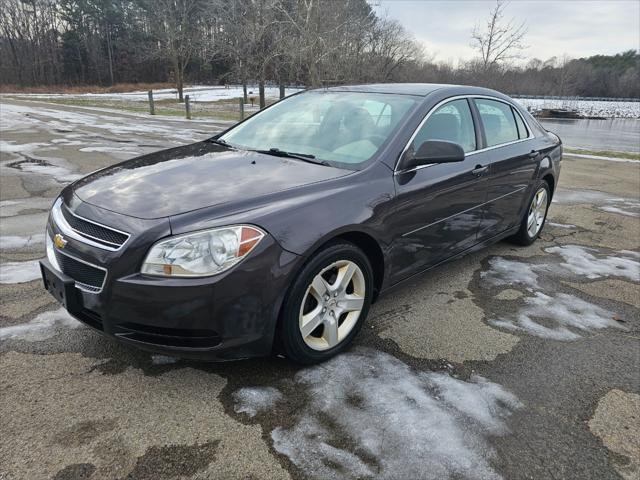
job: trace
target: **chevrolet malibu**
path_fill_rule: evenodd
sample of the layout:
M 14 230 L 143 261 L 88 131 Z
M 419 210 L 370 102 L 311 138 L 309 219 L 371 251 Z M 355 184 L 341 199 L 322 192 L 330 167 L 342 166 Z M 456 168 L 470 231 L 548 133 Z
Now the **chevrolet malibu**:
M 219 360 L 282 353 L 299 363 L 320 362 L 346 349 L 360 329 L 375 298 L 430 268 L 507 237 L 523 246 L 534 242 L 542 230 L 560 170 L 562 147 L 559 138 L 546 130 L 513 100 L 498 92 L 482 88 L 424 84 L 387 84 L 340 87 L 306 91 L 285 99 L 216 136 L 202 142 L 149 154 L 100 170 L 66 187 L 53 205 L 47 227 L 47 257 L 40 262 L 45 287 L 75 318 L 119 341 L 151 351 L 194 359 Z

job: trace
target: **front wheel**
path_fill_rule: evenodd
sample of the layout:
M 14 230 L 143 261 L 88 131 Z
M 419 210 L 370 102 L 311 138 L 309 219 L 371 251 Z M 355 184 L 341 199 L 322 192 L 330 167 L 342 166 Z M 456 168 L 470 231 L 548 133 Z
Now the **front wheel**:
M 365 320 L 372 300 L 373 280 L 372 268 L 366 255 L 353 244 L 345 242 L 332 244 L 315 255 L 303 268 L 292 285 L 284 304 L 281 320 L 281 339 L 286 355 L 297 363 L 310 364 L 324 361 L 342 351 L 350 344 Z
M 519 231 L 511 238 L 515 243 L 525 246 L 531 245 L 538 237 L 541 232 L 546 220 L 547 213 L 550 201 L 550 190 L 547 182 L 541 181 L 537 186 L 531 199 L 525 215 L 522 220 Z

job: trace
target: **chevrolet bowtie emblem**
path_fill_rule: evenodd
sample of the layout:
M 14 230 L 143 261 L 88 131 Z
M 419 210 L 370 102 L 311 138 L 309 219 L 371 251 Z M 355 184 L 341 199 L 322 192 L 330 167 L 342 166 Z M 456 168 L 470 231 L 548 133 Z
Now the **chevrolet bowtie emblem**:
M 64 249 L 67 244 L 68 243 L 66 239 L 60 234 L 56 234 L 53 239 L 55 246 L 59 249 Z

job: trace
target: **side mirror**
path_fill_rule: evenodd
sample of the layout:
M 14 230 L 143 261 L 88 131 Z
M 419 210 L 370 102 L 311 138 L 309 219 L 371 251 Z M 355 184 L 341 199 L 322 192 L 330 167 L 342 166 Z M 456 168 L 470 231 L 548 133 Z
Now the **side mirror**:
M 407 170 L 422 165 L 442 163 L 460 162 L 465 160 L 465 154 L 463 148 L 458 144 L 453 142 L 437 140 L 429 140 L 422 143 L 417 151 L 413 152 L 409 149 L 401 161 L 401 170 Z

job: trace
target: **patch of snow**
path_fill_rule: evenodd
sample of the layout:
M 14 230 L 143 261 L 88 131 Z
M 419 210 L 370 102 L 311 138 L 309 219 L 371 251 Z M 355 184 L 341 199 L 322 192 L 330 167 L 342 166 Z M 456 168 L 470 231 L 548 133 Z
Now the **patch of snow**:
M 613 320 L 614 313 L 572 295 L 561 293 L 551 296 L 541 292 L 535 292 L 534 296 L 525 299 L 525 306 L 512 318 L 505 317 L 494 320 L 489 320 L 490 324 L 510 330 L 516 330 L 523 331 L 536 336 L 549 339 L 563 341 L 574 340 L 581 337 L 575 330 L 586 332 L 607 328 L 614 328 L 625 329 L 619 323 Z
M 614 162 L 627 163 L 640 163 L 640 160 L 621 158 L 617 157 L 601 156 L 586 154 L 582 154 L 566 152 L 565 151 L 564 155 L 569 156 L 588 159 L 601 160 Z
M 299 372 L 295 378 L 296 384 L 307 388 L 309 403 L 299 412 L 293 427 L 276 427 L 271 435 L 276 450 L 285 455 L 310 478 L 335 479 L 373 477 L 379 479 L 441 479 L 445 478 L 496 479 L 500 477 L 490 464 L 496 453 L 487 442 L 488 436 L 507 434 L 505 419 L 521 405 L 517 398 L 498 385 L 478 376 L 472 376 L 468 382 L 456 379 L 446 374 L 417 372 L 401 361 L 385 353 L 368 349 L 357 349 L 315 367 Z
M 44 312 L 38 315 L 28 323 L 0 328 L 0 340 L 11 339 L 16 339 L 34 342 L 48 339 L 56 335 L 60 329 L 69 328 L 77 328 L 82 326 L 82 324 L 69 315 L 63 307 L 57 310 Z
M 55 165 L 45 165 L 29 162 L 20 163 L 20 170 L 23 171 L 38 174 L 51 176 L 57 181 L 61 183 L 69 183 L 81 178 L 85 175 L 72 173 L 67 168 Z
M 134 150 L 129 147 L 121 147 L 99 146 L 95 146 L 89 147 L 80 148 L 79 151 L 84 152 L 90 153 L 94 152 L 103 153 L 108 153 L 115 152 L 124 154 L 137 155 L 141 154 L 141 151 Z
M 10 217 L 19 215 L 24 210 L 32 209 L 41 210 L 48 210 L 52 207 L 53 200 L 52 198 L 40 197 L 30 197 L 13 200 L 0 201 L 0 217 Z
M 489 260 L 490 270 L 481 272 L 480 277 L 493 285 L 508 285 L 521 284 L 529 289 L 538 288 L 538 276 L 534 270 L 535 266 L 521 261 L 511 260 L 500 257 L 494 257 Z
M 592 205 L 601 210 L 606 212 L 615 213 L 627 216 L 640 217 L 640 201 L 634 199 L 619 197 L 607 193 L 594 190 L 560 189 L 554 193 L 553 202 L 561 204 L 585 204 Z
M 4 125 L 19 125 L 21 128 L 11 127 L 11 130 L 23 130 L 31 132 L 36 128 L 44 130 L 58 136 L 62 133 L 73 138 L 77 138 L 77 129 L 99 129 L 114 135 L 132 135 L 138 137 L 142 134 L 147 134 L 185 142 L 191 142 L 207 138 L 219 131 L 219 127 L 206 130 L 198 130 L 191 128 L 178 128 L 162 119 L 157 119 L 136 117 L 135 122 L 130 118 L 115 114 L 111 115 L 93 110 L 80 111 L 41 107 L 31 107 L 8 104 L 3 104 L 0 110 L 0 117 L 4 130 Z
M 30 143 L 16 144 L 16 142 L 10 141 L 0 141 L 0 152 L 11 153 L 16 153 L 33 152 L 41 147 L 49 144 L 43 143 Z
M 238 413 L 245 413 L 250 417 L 254 417 L 257 413 L 271 409 L 279 401 L 284 397 L 278 389 L 271 387 L 246 387 L 240 389 L 233 393 L 233 397 L 236 403 L 234 409 Z
M 235 99 L 243 96 L 243 91 L 242 86 L 189 86 L 184 88 L 183 95 L 189 95 L 192 102 L 204 102 L 222 100 Z M 107 100 L 114 100 L 144 102 L 148 101 L 148 91 L 131 91 L 133 92 L 115 93 L 97 93 L 75 94 L 10 94 L 14 97 L 45 98 L 87 98 Z M 177 90 L 173 88 L 159 89 L 153 91 L 154 100 L 162 100 L 173 99 L 178 100 Z M 265 91 L 265 97 L 275 98 L 279 98 L 279 87 L 270 87 L 266 86 Z M 292 87 L 285 88 L 285 95 L 287 96 L 302 90 L 302 88 Z M 258 97 L 258 86 L 253 87 L 248 87 L 249 97 Z
M 0 284 L 12 284 L 29 282 L 40 278 L 41 276 L 39 263 L 36 259 L 32 261 L 18 262 L 6 262 L 0 263 Z
M 618 277 L 625 278 L 632 281 L 640 281 L 640 262 L 631 258 L 620 252 L 614 255 L 603 255 L 599 254 L 598 250 L 577 245 L 562 245 L 564 246 L 550 247 L 545 249 L 546 252 L 556 254 L 562 257 L 565 261 L 559 267 L 576 275 L 582 276 L 590 279 L 594 279 L 606 277 Z
M 557 228 L 570 229 L 578 228 L 575 226 L 577 225 L 569 224 L 563 224 L 561 223 L 549 222 L 547 220 L 546 225 Z
M 545 99 L 523 98 L 517 98 L 516 101 L 531 112 L 536 112 L 545 109 L 564 109 L 575 110 L 585 116 L 591 116 L 611 118 L 640 118 L 640 102 L 589 100 L 567 99 Z
M 44 234 L 35 234 L 27 236 L 0 236 L 0 250 L 12 250 L 30 247 L 43 245 L 45 236 Z
M 162 355 L 153 355 L 152 354 L 151 359 L 153 365 L 167 365 L 177 363 L 179 359 L 175 357 L 168 356 Z

